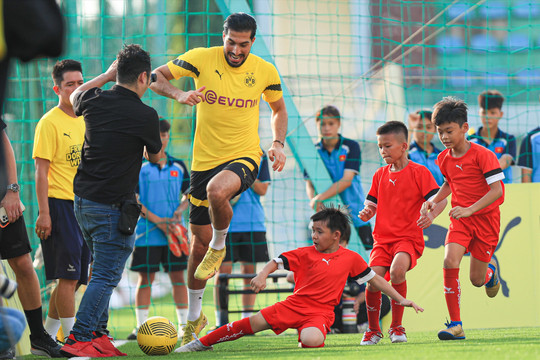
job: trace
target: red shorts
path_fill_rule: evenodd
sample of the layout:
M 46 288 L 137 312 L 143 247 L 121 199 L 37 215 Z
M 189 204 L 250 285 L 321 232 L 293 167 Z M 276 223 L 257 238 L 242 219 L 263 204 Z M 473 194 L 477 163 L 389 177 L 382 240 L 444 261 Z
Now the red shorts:
M 445 244 L 454 243 L 460 244 L 466 248 L 466 252 L 470 252 L 471 256 L 483 262 L 489 262 L 495 250 L 499 240 L 500 226 L 500 210 L 497 208 L 487 213 L 475 215 L 465 218 L 455 219 L 451 218 L 451 223 L 446 237 Z
M 369 266 L 377 266 L 390 267 L 394 258 L 397 253 L 402 252 L 409 253 L 411 260 L 411 264 L 409 270 L 412 270 L 416 265 L 418 260 L 422 255 L 422 251 L 419 251 L 417 244 L 412 240 L 402 240 L 389 243 L 378 244 L 376 241 L 370 255 L 370 261 Z
M 326 340 L 326 335 L 334 321 L 334 315 L 333 311 L 329 312 L 325 312 L 318 309 L 313 309 L 313 311 L 309 313 L 302 313 L 302 310 L 297 307 L 293 307 L 287 300 L 284 300 L 261 310 L 260 312 L 276 334 L 279 334 L 290 328 L 298 330 L 298 340 L 300 343 L 300 336 L 301 332 L 304 328 L 313 327 L 318 328 Z

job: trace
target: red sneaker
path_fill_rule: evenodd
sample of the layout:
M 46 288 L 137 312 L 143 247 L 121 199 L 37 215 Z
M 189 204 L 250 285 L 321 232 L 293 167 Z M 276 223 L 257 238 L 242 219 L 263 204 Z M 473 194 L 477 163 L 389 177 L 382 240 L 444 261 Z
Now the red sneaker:
M 106 355 L 97 350 L 93 345 L 93 341 L 81 342 L 83 341 L 77 341 L 74 336 L 70 334 L 64 346 L 60 350 L 61 354 L 66 357 L 88 357 L 92 358 L 99 357 L 107 357 L 110 355 Z
M 100 336 L 94 332 L 94 335 L 99 337 L 92 339 L 92 345 L 102 353 L 108 356 L 127 356 L 127 354 L 122 352 L 115 347 L 111 342 L 112 338 L 105 334 Z

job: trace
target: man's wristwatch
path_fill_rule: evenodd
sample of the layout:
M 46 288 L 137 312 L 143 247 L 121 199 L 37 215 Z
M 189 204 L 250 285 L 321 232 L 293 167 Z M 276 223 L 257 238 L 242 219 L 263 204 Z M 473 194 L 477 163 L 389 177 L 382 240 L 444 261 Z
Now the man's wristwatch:
M 20 185 L 16 183 L 12 183 L 14 184 L 10 184 L 7 186 L 7 190 L 9 190 L 16 193 L 19 192 L 20 188 Z

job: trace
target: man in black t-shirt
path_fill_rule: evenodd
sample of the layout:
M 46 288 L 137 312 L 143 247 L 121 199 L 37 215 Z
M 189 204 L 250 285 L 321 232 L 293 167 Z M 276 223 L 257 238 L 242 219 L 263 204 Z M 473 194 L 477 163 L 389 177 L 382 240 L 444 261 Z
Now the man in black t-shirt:
M 115 356 L 126 356 L 111 344 L 107 327 L 110 295 L 120 280 L 127 259 L 133 250 L 135 234 L 127 235 L 118 228 L 120 218 L 125 216 L 126 203 L 135 200 L 135 192 L 145 146 L 149 161 L 157 163 L 161 147 L 158 115 L 154 109 L 144 104 L 141 100 L 151 81 L 151 66 L 149 54 L 138 45 L 126 45 L 119 53 L 116 60 L 105 73 L 86 83 L 73 92 L 70 97 L 76 116 L 83 115 L 86 125 L 85 139 L 81 154 L 81 160 L 74 182 L 75 199 L 74 204 L 75 215 L 93 255 L 92 277 L 84 294 L 76 316 L 76 322 L 66 343 L 61 351 L 65 356 L 92 357 Z M 108 82 L 116 80 L 116 85 L 106 91 L 99 89 Z M 133 217 L 138 218 L 138 208 Z

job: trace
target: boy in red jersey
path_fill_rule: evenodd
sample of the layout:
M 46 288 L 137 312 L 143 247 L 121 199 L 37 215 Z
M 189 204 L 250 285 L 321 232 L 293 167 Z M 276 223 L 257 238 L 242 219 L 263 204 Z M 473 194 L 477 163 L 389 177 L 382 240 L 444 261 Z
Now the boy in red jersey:
M 377 213 L 374 231 L 374 246 L 370 256 L 370 267 L 382 278 L 389 272 L 393 288 L 405 298 L 407 290 L 405 273 L 415 267 L 418 258 L 422 255 L 424 247 L 423 229 L 431 225 L 433 214 L 418 217 L 423 203 L 435 196 L 439 188 L 433 176 L 426 167 L 409 160 L 407 155 L 408 143 L 408 128 L 400 121 L 389 121 L 377 129 L 379 151 L 383 159 L 388 165 L 378 169 L 374 175 L 371 188 L 367 196 L 364 209 L 359 213 L 360 220 L 367 221 Z M 379 322 L 379 316 L 381 308 L 381 291 L 368 283 L 366 293 L 366 303 L 369 328 L 364 334 L 361 345 L 376 345 L 383 337 Z M 392 343 L 406 342 L 407 338 L 402 322 L 404 307 L 398 302 L 392 300 L 392 322 L 388 333 Z M 444 199 L 433 208 L 434 215 L 440 213 L 446 205 L 446 200 Z
M 213 349 L 212 344 L 229 341 L 264 330 L 272 329 L 277 335 L 290 328 L 298 329 L 299 341 L 303 347 L 323 347 L 326 336 L 334 320 L 334 307 L 338 304 L 348 277 L 352 277 L 360 284 L 367 282 L 372 286 L 383 291 L 403 306 L 412 307 L 418 312 L 424 310 L 413 302 L 404 298 L 370 268 L 359 254 L 341 247 L 339 243 L 342 233 L 350 229 L 350 218 L 341 208 L 323 207 L 323 209 L 312 216 L 313 223 L 312 232 L 313 246 L 299 248 L 285 253 L 267 263 L 263 269 L 251 282 L 252 290 L 257 293 L 265 288 L 267 276 L 279 268 L 293 271 L 295 276 L 295 292 L 285 300 L 263 309 L 255 315 L 223 326 L 200 339 L 196 339 L 174 351 L 179 352 L 202 351 Z
M 497 275 L 496 262 L 491 259 L 499 240 L 500 222 L 499 206 L 504 200 L 503 172 L 495 154 L 488 149 L 467 140 L 466 135 L 469 129 L 467 121 L 467 106 L 463 101 L 452 97 L 446 97 L 434 106 L 433 118 L 440 138 L 446 149 L 438 155 L 437 162 L 446 180 L 433 200 L 425 202 L 421 211 L 422 216 L 429 215 L 434 203 L 443 200 L 452 192 L 452 208 L 449 213 L 451 222 L 445 242 L 445 254 L 443 271 L 445 296 L 450 317 L 450 322 L 446 324 L 447 328 L 442 330 L 438 334 L 439 339 L 444 340 L 465 339 L 460 316 L 460 307 L 461 289 L 459 279 L 459 266 L 464 253 L 471 252 L 470 269 L 470 280 L 475 287 L 485 286 L 487 295 L 494 298 L 500 287 Z

